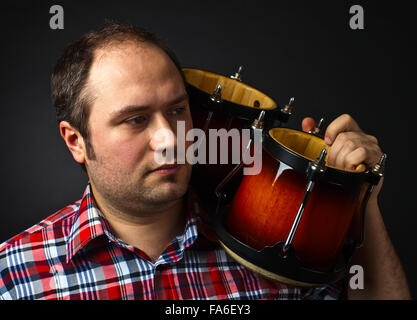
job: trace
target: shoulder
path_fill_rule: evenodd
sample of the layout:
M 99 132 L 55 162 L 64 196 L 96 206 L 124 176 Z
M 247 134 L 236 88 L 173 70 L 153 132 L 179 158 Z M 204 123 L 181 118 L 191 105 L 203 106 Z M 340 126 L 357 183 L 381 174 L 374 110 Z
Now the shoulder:
M 28 244 L 35 245 L 51 238 L 58 238 L 64 236 L 67 228 L 71 226 L 72 219 L 77 212 L 80 205 L 80 200 L 79 200 L 65 207 L 44 219 L 37 224 L 14 236 L 0 245 L 0 260 L 4 254 L 12 248 Z
M 0 245 L 0 299 L 12 299 L 17 296 L 13 294 L 14 283 L 21 283 L 35 280 L 33 275 L 45 272 L 49 272 L 49 266 L 56 263 L 58 260 L 65 259 L 66 251 L 66 240 L 78 212 L 81 200 L 78 200 L 49 216 L 40 222 L 6 241 Z

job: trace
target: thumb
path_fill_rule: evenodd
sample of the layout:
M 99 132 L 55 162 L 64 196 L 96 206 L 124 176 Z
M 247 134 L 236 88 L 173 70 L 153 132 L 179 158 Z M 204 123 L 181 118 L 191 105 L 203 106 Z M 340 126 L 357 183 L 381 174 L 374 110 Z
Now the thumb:
M 310 131 L 314 129 L 316 125 L 316 123 L 314 119 L 310 117 L 307 117 L 303 119 L 302 124 L 302 129 L 305 133 L 306 132 Z

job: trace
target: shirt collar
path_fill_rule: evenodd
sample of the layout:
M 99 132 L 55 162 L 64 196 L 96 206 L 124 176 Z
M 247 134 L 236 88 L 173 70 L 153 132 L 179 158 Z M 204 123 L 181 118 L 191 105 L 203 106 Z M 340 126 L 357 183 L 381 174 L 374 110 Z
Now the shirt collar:
M 111 227 L 97 206 L 92 193 L 90 184 L 88 184 L 78 207 L 78 212 L 72 218 L 72 226 L 69 234 L 67 238 L 67 251 L 66 261 L 67 263 L 83 248 L 94 239 L 105 236 L 111 241 L 129 247 L 114 234 Z M 207 237 L 210 232 L 200 219 L 200 201 L 194 192 L 190 191 L 187 195 L 187 202 L 186 225 L 184 232 L 176 237 L 157 261 L 157 263 L 176 262 L 182 258 L 184 250 L 195 242 L 199 233 Z
M 104 228 L 108 226 L 108 223 L 104 223 L 103 218 L 94 200 L 91 190 L 90 184 L 88 184 L 86 188 L 77 211 L 73 218 L 71 230 L 67 239 L 67 253 L 66 262 L 68 263 L 77 252 L 88 244 L 93 239 L 106 234 Z

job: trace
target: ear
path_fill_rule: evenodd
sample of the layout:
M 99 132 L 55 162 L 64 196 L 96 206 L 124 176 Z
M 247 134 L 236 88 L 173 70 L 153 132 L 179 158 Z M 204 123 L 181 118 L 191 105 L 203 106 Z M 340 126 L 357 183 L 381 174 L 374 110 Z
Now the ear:
M 85 144 L 83 138 L 79 132 L 79 131 L 72 127 L 71 124 L 66 121 L 61 121 L 59 125 L 60 133 L 72 155 L 75 160 L 79 163 L 85 163 L 86 155 L 86 151 Z

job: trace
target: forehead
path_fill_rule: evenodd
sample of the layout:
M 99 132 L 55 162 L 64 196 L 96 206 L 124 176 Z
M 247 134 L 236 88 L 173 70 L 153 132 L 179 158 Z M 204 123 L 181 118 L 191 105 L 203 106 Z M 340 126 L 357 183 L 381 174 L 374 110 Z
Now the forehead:
M 163 50 L 151 44 L 131 42 L 127 42 L 109 46 L 96 50 L 90 71 L 87 87 L 94 97 L 93 108 L 100 108 L 100 112 L 110 111 L 114 111 L 114 109 L 124 105 L 141 104 L 150 106 L 155 105 L 160 105 L 177 95 L 182 95 L 185 91 L 184 83 L 181 76 L 177 68 L 173 62 Z

